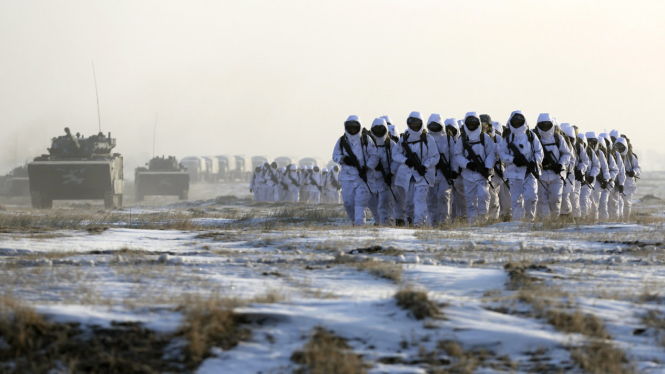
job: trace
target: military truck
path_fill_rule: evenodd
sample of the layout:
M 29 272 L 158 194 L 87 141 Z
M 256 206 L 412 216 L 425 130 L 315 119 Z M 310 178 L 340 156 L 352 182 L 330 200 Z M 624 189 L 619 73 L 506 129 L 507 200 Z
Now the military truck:
M 190 179 L 192 183 L 198 183 L 203 182 L 207 173 L 207 165 L 206 161 L 202 158 L 197 156 L 189 156 L 181 159 L 181 163 L 185 168 L 190 175 Z
M 235 169 L 235 157 L 226 155 L 218 155 L 214 157 L 216 157 L 218 161 L 219 167 L 218 176 L 218 180 L 223 181 L 230 181 L 234 178 L 232 174 Z
M 319 167 L 323 167 L 324 163 L 323 159 L 316 157 L 306 157 L 299 160 L 298 166 L 301 168 L 308 166 L 312 166 L 318 165 Z
M 146 165 L 147 167 L 139 167 L 135 169 L 135 197 L 137 201 L 142 201 L 145 196 L 165 196 L 174 195 L 178 196 L 180 200 L 184 200 L 188 199 L 190 175 L 186 168 L 181 164 L 179 164 L 175 156 L 171 156 L 165 157 L 153 157 Z
M 278 167 L 285 167 L 292 164 L 294 159 L 290 157 L 286 156 L 281 156 L 283 157 L 278 157 L 274 159 L 274 163 L 275 161 L 278 165 Z
M 69 128 L 65 128 L 66 135 L 56 137 L 52 139 L 52 146 L 48 148 L 49 154 L 44 154 L 36 158 L 28 164 L 28 170 L 31 200 L 33 208 L 42 209 L 51 209 L 53 200 L 80 200 L 103 199 L 105 208 L 109 209 L 122 207 L 124 186 L 123 167 L 123 157 L 118 153 L 112 153 L 112 149 L 116 146 L 116 139 L 112 138 L 110 131 L 106 137 L 102 132 L 86 138 L 77 133 L 76 137 L 70 133 Z
M 0 195 L 11 197 L 30 196 L 29 180 L 28 176 L 27 165 L 21 166 L 15 168 L 6 175 L 0 178 Z
M 246 170 L 246 163 L 247 165 L 246 157 L 242 155 L 237 155 L 233 157 L 235 158 L 236 164 L 233 175 L 232 181 L 248 181 L 250 176 L 253 171 Z

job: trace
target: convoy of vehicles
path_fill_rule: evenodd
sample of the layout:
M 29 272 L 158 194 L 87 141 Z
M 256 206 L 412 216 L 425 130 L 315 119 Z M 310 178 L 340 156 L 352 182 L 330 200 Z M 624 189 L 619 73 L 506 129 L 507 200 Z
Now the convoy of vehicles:
M 87 137 L 78 134 L 74 135 L 65 127 L 65 135 L 52 138 L 48 154 L 43 154 L 24 166 L 16 167 L 0 179 L 0 196 L 9 197 L 30 196 L 33 208 L 50 209 L 54 200 L 103 200 L 107 209 L 122 208 L 124 191 L 123 158 L 119 153 L 111 153 L 116 144 L 116 139 L 101 133 Z M 256 167 L 263 168 L 265 164 L 275 162 L 280 168 L 296 163 L 300 168 L 315 165 L 331 167 L 335 162 L 325 163 L 322 159 L 315 157 L 298 158 L 293 156 L 282 156 L 272 159 L 264 155 L 249 157 L 241 155 L 217 155 L 215 156 L 190 156 L 182 158 L 180 162 L 173 156 L 154 157 L 143 167 L 136 168 L 134 175 L 135 201 L 142 201 L 146 196 L 161 195 L 173 195 L 182 200 L 188 199 L 190 183 L 244 182 L 249 181 Z

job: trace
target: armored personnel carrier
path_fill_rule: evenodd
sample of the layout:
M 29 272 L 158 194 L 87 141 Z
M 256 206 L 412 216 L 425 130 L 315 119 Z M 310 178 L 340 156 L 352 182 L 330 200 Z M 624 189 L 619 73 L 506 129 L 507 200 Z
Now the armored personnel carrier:
M 51 209 L 53 200 L 76 200 L 103 199 L 106 209 L 121 208 L 124 188 L 123 167 L 123 157 L 118 153 L 112 153 L 112 149 L 116 146 L 116 139 L 112 138 L 110 132 L 107 137 L 101 132 L 86 138 L 77 133 L 75 138 L 71 133 L 68 127 L 64 129 L 66 134 L 52 139 L 52 146 L 48 148 L 49 154 L 44 154 L 28 164 L 28 170 L 31 200 L 33 208 L 44 209 Z
M 180 200 L 186 200 L 188 197 L 190 178 L 190 174 L 184 166 L 178 163 L 177 159 L 173 156 L 166 157 L 162 156 L 151 159 L 146 167 L 141 167 L 135 169 L 135 175 L 136 201 L 142 201 L 146 195 L 158 195 L 162 196 L 171 195 L 178 195 Z
M 11 197 L 30 196 L 29 181 L 27 167 L 27 166 L 20 166 L 15 168 L 6 175 L 0 178 L 0 195 Z

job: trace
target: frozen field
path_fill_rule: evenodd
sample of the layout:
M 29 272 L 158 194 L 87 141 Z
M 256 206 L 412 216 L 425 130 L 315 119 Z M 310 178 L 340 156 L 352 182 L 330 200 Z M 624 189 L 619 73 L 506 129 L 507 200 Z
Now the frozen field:
M 121 211 L 103 212 L 98 202 L 87 204 L 57 203 L 51 212 L 29 211 L 20 200 L 4 201 L 0 214 L 1 372 L 280 373 L 480 373 L 521 372 L 664 373 L 665 361 L 665 202 L 651 198 L 637 202 L 631 222 L 560 224 L 496 223 L 473 228 L 458 223 L 446 229 L 349 228 L 341 206 L 314 206 L 252 203 L 245 185 L 222 185 L 193 191 L 191 196 L 202 200 L 181 203 L 174 199 L 149 199 L 142 205 L 131 205 Z M 665 198 L 662 173 L 647 173 L 636 201 L 648 193 Z

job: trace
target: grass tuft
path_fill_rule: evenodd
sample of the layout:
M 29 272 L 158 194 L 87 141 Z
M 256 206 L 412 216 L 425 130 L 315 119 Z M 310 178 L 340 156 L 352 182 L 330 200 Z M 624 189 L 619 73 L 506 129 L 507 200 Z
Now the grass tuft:
M 387 262 L 364 261 L 352 264 L 360 271 L 366 271 L 370 273 L 376 277 L 387 279 L 399 284 L 402 280 L 402 266 L 398 264 Z
M 241 341 L 249 339 L 251 335 L 250 330 L 243 326 L 244 320 L 243 316 L 234 313 L 233 309 L 244 303 L 240 300 L 214 297 L 206 299 L 194 299 L 184 304 L 181 308 L 184 314 L 184 322 L 178 334 L 186 339 L 187 345 L 184 349 L 185 360 L 191 365 L 198 364 L 210 355 L 210 349 L 215 346 L 225 350 L 233 348 Z
M 405 288 L 398 291 L 394 296 L 397 301 L 397 305 L 406 310 L 410 311 L 416 319 L 420 320 L 429 317 L 443 318 L 443 313 L 435 303 L 429 300 L 427 292 L 416 290 L 412 288 Z
M 628 361 L 625 353 L 621 350 L 614 347 L 612 343 L 603 340 L 593 339 L 583 346 L 572 350 L 571 355 L 574 362 L 582 368 L 585 372 L 593 374 L 630 374 L 636 372 L 633 368 L 627 365 Z
M 354 354 L 345 339 L 341 338 L 319 326 L 314 329 L 311 338 L 305 345 L 302 350 L 295 351 L 291 357 L 291 361 L 301 366 L 294 371 L 295 374 L 363 374 L 367 372 L 367 365 L 359 355 Z

